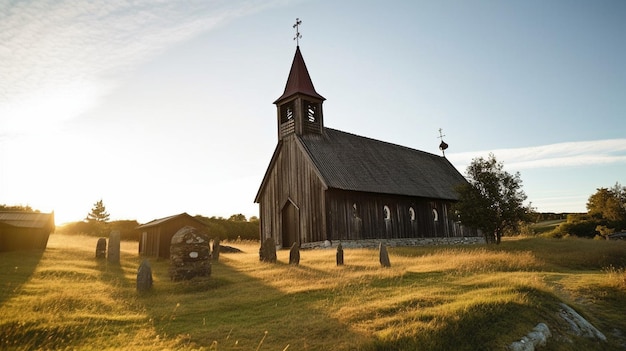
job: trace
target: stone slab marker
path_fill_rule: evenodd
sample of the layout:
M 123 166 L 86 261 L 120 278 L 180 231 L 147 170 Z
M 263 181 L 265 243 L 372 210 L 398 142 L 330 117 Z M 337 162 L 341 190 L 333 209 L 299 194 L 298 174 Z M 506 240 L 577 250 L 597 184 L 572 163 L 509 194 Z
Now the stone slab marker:
M 345 265 L 344 264 L 344 254 L 343 249 L 341 243 L 339 243 L 337 247 L 336 258 L 336 262 L 337 266 Z
M 217 238 L 213 240 L 213 242 L 212 259 L 217 262 L 219 260 L 220 250 L 220 240 L 221 239 Z
M 151 290 L 153 284 L 153 280 L 151 267 L 148 260 L 144 259 L 141 263 L 138 269 L 137 275 L 136 286 L 138 292 L 146 292 Z
M 387 250 L 385 245 L 381 242 L 379 245 L 379 260 L 382 267 L 391 267 L 391 266 Z
M 263 262 L 276 263 L 277 259 L 276 252 L 276 246 L 274 241 L 272 238 L 268 238 L 263 241 L 263 242 L 260 249 L 260 260 Z
M 107 253 L 107 257 L 108 261 L 112 263 L 119 264 L 120 262 L 120 232 L 117 230 L 115 230 L 110 232 L 109 239 L 109 247 Z
M 106 257 L 106 248 L 107 244 L 106 242 L 106 238 L 100 237 L 102 238 L 99 238 L 96 246 L 95 257 L 98 259 L 105 259 Z
M 298 243 L 294 242 L 290 250 L 289 263 L 289 264 L 294 265 L 299 265 L 300 259 L 300 250 L 299 252 L 300 247 Z

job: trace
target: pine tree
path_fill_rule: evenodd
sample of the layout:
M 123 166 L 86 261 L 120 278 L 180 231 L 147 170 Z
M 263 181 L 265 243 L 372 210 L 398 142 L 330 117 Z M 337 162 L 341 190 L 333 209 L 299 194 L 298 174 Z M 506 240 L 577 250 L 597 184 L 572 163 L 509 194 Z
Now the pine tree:
M 101 199 L 95 203 L 93 208 L 92 208 L 90 213 L 87 214 L 86 220 L 89 222 L 97 222 L 104 223 L 108 222 L 110 215 L 106 212 L 106 208 L 103 203 L 103 199 Z
M 102 199 L 95 203 L 90 213 L 87 214 L 86 220 L 88 225 L 88 229 L 92 235 L 101 236 L 105 236 L 107 232 L 107 226 L 110 215 L 107 211 Z

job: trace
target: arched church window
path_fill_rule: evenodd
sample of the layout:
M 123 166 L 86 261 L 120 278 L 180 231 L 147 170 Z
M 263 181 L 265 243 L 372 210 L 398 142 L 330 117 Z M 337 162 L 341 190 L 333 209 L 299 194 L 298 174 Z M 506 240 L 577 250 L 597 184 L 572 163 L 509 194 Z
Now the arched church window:
M 433 218 L 434 222 L 437 222 L 438 220 L 438 212 L 437 210 L 433 208 L 432 210 L 433 214 Z
M 388 206 L 386 204 L 383 208 L 383 213 L 385 221 L 386 220 L 390 220 L 390 210 Z
M 284 123 L 294 119 L 293 102 L 290 103 L 286 104 L 281 107 L 281 123 Z
M 416 216 L 415 211 L 413 208 L 414 207 L 410 207 L 408 211 L 409 211 L 409 216 L 411 221 L 415 221 L 416 220 Z
M 317 118 L 317 104 L 308 101 L 304 101 L 305 113 L 306 121 L 312 123 L 316 122 Z

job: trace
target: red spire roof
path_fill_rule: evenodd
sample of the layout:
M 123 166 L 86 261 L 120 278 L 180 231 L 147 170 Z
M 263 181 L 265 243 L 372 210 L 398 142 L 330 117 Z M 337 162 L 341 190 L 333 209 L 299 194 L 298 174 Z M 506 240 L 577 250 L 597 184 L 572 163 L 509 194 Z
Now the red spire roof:
M 326 99 L 316 92 L 310 77 L 298 45 L 297 47 L 289 75 L 284 92 L 273 104 L 276 104 L 287 98 L 299 93 L 307 95 L 319 99 L 324 100 Z

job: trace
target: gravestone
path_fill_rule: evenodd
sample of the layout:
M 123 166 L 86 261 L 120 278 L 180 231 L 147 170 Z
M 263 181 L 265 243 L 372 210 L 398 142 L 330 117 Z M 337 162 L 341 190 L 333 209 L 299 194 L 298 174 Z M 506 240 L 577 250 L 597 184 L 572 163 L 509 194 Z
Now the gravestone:
M 344 265 L 344 254 L 343 249 L 341 243 L 339 243 L 337 247 L 336 258 L 336 262 L 338 267 L 339 266 Z
M 102 237 L 98 239 L 96 247 L 95 256 L 98 259 L 105 259 L 106 257 L 106 248 L 107 244 L 106 242 L 106 238 Z
M 260 261 L 264 262 L 275 263 L 276 263 L 277 258 L 276 253 L 276 248 L 274 240 L 272 238 L 268 238 L 263 241 L 263 242 L 260 249 Z
M 119 264 L 120 262 L 120 232 L 117 230 L 112 230 L 109 236 L 109 245 L 107 253 L 107 257 L 108 261 L 112 263 Z
M 217 262 L 219 260 L 220 250 L 220 242 L 219 238 L 217 238 L 213 240 L 213 242 L 212 259 Z
M 196 277 L 203 277 L 210 276 L 211 270 L 209 239 L 206 234 L 191 226 L 186 226 L 177 231 L 171 239 L 170 252 L 170 267 L 169 272 L 171 280 L 187 280 Z
M 141 263 L 138 269 L 137 275 L 136 286 L 138 292 L 145 292 L 151 290 L 153 284 L 153 280 L 151 267 L 148 260 L 144 259 Z
M 291 265 L 299 265 L 300 257 L 300 253 L 299 251 L 300 247 L 298 243 L 294 242 L 290 250 L 289 263 Z
M 391 266 L 387 250 L 385 245 L 381 242 L 379 245 L 379 260 L 382 267 L 391 267 Z

